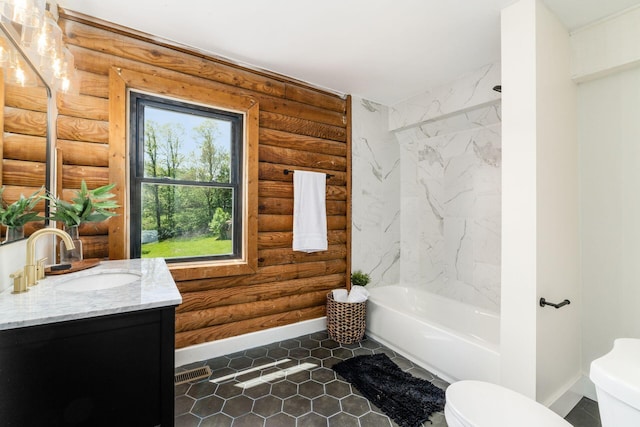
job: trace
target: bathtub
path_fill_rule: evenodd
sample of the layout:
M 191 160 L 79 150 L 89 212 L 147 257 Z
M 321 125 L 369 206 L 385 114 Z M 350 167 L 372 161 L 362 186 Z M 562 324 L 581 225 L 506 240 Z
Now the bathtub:
M 367 306 L 367 335 L 401 354 L 450 383 L 459 380 L 471 379 L 499 383 L 500 354 L 499 349 L 499 314 L 439 296 L 422 290 L 394 285 L 369 288 L 371 294 Z

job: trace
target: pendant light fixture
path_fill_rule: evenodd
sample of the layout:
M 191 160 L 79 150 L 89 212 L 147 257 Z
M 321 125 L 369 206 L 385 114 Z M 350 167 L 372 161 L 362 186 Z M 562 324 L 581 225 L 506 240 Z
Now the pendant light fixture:
M 0 0 L 0 25 L 6 37 L 0 39 L 0 65 L 5 71 L 6 78 L 11 82 L 23 85 L 29 85 L 28 81 L 19 77 L 24 71 L 25 64 L 20 63 L 21 57 L 29 61 L 31 66 L 50 87 L 65 92 L 69 89 L 72 77 L 75 70 L 73 56 L 64 44 L 61 30 L 58 24 L 57 4 L 55 0 Z M 19 53 L 12 54 L 12 50 L 18 49 Z

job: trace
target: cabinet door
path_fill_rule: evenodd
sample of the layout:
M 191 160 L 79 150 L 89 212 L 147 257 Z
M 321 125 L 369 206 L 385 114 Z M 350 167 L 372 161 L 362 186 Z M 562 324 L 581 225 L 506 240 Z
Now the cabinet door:
M 172 425 L 173 407 L 169 408 L 171 421 L 166 422 L 167 383 L 171 382 L 171 406 L 173 402 L 172 374 L 173 368 L 173 307 L 168 316 L 161 309 L 46 325 L 0 332 L 0 418 L 2 426 L 145 426 Z M 169 342 L 163 339 L 163 324 L 169 323 L 165 317 L 171 317 L 171 333 Z M 166 345 L 170 346 L 171 371 L 167 380 L 168 353 Z

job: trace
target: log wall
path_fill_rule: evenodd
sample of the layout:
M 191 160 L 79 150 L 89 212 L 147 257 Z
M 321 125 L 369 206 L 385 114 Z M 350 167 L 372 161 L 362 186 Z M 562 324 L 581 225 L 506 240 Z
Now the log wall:
M 12 203 L 22 195 L 26 197 L 45 186 L 46 178 L 46 143 L 47 121 L 47 95 L 46 90 L 43 86 L 23 87 L 6 82 L 0 72 L 0 101 L 4 107 L 0 116 L 0 128 L 4 129 L 0 137 L 0 187 L 5 187 L 1 198 L 8 204 Z M 31 222 L 25 228 L 25 234 L 29 235 L 38 228 L 42 227 L 43 223 Z M 40 202 L 36 208 L 44 215 L 44 202 Z M 2 226 L 2 237 L 6 231 Z M 35 81 L 35 77 L 31 77 L 31 81 Z
M 226 94 L 252 97 L 259 102 L 259 180 L 257 197 L 249 202 L 258 205 L 258 236 L 257 241 L 258 267 L 255 274 L 221 277 L 210 267 L 195 273 L 173 270 L 184 301 L 177 309 L 176 328 L 176 344 L 178 348 L 319 317 L 325 315 L 325 299 L 327 291 L 347 285 L 350 256 L 350 125 L 349 100 L 305 85 L 281 76 L 251 70 L 134 32 L 67 11 L 61 11 L 60 23 L 67 43 L 74 56 L 79 78 L 78 94 L 58 94 L 57 144 L 62 160 L 58 160 L 62 173 L 58 180 L 63 196 L 78 187 L 83 178 L 92 188 L 109 182 L 109 71 L 114 67 L 140 72 L 172 80 L 177 84 L 193 84 Z M 329 249 L 324 252 L 308 254 L 292 251 L 293 184 L 291 174 L 284 176 L 284 169 L 314 170 L 334 175 L 327 182 L 327 204 Z M 108 226 L 99 224 L 81 229 L 86 257 L 109 257 Z M 161 87 L 157 93 L 171 93 L 171 87 Z

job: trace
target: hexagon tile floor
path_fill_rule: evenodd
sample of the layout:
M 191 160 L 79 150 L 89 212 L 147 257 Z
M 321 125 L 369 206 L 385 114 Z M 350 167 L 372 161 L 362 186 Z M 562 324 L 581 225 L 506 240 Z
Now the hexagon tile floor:
M 342 345 L 328 338 L 326 331 L 312 334 L 176 368 L 176 373 L 205 365 L 210 365 L 213 374 L 208 379 L 176 386 L 175 414 L 176 427 L 341 427 L 397 427 L 396 423 L 392 421 L 331 369 L 335 363 L 359 355 L 385 352 L 398 366 L 416 376 L 430 380 L 437 386 L 444 389 L 447 383 L 368 337 L 356 344 Z M 443 413 L 435 413 L 425 426 L 440 427 L 446 426 Z M 262 376 L 263 381 L 250 382 Z M 235 386 L 244 382 L 246 387 Z M 218 383 L 209 381 L 218 378 Z M 301 366 L 307 369 L 297 371 Z
M 353 345 L 342 345 L 330 339 L 324 331 L 176 368 L 176 373 L 206 365 L 210 366 L 212 373 L 210 378 L 175 386 L 175 427 L 397 427 L 396 423 L 392 421 L 348 383 L 342 380 L 331 368 L 335 363 L 358 355 L 380 353 L 385 353 L 401 368 L 417 377 L 424 378 L 443 389 L 447 388 L 447 383 L 388 348 L 369 338 Z M 567 415 L 566 420 L 576 427 L 600 427 L 597 403 L 585 398 Z M 447 427 L 443 413 L 435 413 L 423 427 Z M 237 387 L 242 382 L 245 387 Z

